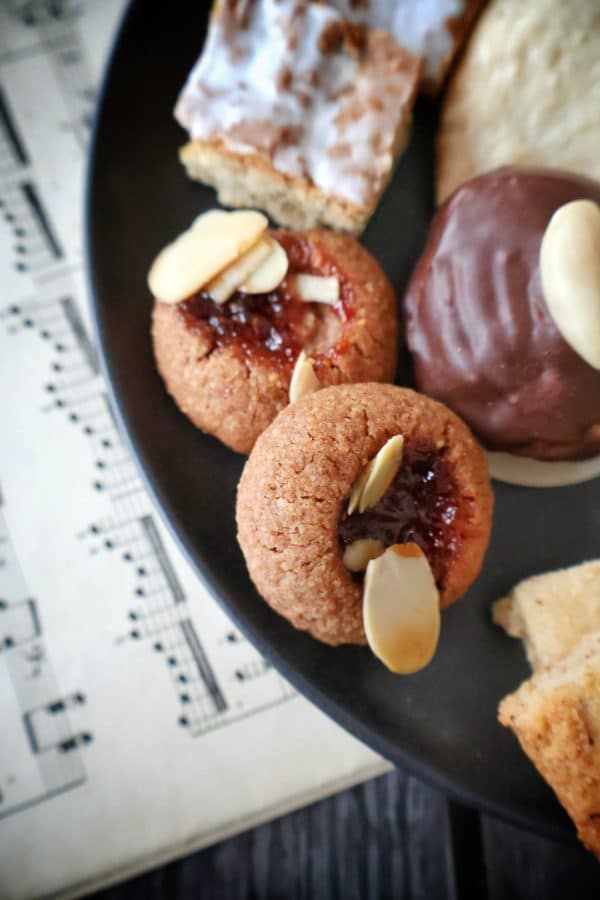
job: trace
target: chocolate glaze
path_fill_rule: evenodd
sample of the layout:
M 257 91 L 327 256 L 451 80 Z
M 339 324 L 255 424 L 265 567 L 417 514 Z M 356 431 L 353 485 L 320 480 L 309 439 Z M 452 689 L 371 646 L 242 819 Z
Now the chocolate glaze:
M 553 213 L 563 204 L 578 199 L 590 199 L 600 204 L 600 185 L 584 178 L 557 171 L 507 168 L 476 178 L 459 188 L 435 215 L 424 251 L 414 271 L 405 299 L 407 343 L 413 355 L 416 383 L 421 391 L 440 400 L 462 416 L 488 447 L 544 459 L 584 458 L 600 453 L 600 372 L 592 368 L 564 341 L 553 322 L 543 296 L 539 268 L 539 251 L 543 233 Z
M 425 554 L 431 567 L 438 586 L 442 587 L 449 560 L 460 539 L 458 515 L 458 495 L 455 483 L 441 454 L 431 448 L 413 446 L 404 448 L 402 464 L 394 480 L 380 501 L 373 507 L 360 514 L 356 511 L 350 516 L 346 515 L 347 501 L 344 506 L 338 529 L 342 553 L 347 545 L 359 539 L 368 538 L 379 540 L 386 547 L 411 542 L 417 543 Z
M 302 236 L 284 232 L 276 232 L 272 235 L 282 244 L 288 256 L 288 276 L 300 272 L 318 275 L 337 275 L 340 282 L 340 301 L 334 308 L 320 304 L 307 303 L 295 294 L 288 277 L 271 293 L 249 295 L 237 290 L 226 304 L 217 304 L 206 291 L 201 291 L 177 305 L 178 314 L 189 329 L 200 333 L 210 341 L 211 349 L 234 344 L 248 357 L 262 356 L 271 366 L 291 366 L 303 347 L 312 346 L 318 351 L 322 339 L 332 334 L 333 330 L 325 320 L 333 316 L 343 322 L 352 318 L 352 287 L 329 258 Z M 343 351 L 343 342 L 327 348 L 329 357 Z

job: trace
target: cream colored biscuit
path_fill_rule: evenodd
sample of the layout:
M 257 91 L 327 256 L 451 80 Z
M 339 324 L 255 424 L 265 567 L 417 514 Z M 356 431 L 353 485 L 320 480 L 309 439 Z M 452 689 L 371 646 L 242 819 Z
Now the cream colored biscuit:
M 478 21 L 464 55 L 447 91 L 438 139 L 437 197 L 440 203 L 462 183 L 475 176 L 503 165 L 544 166 L 558 168 L 600 179 L 600 4 L 595 0 L 539 0 L 492 0 Z
M 499 721 L 515 733 L 524 751 L 551 787 L 575 823 L 580 838 L 586 847 L 600 857 L 600 631 L 596 631 L 580 642 L 570 655 L 552 667 L 537 672 L 514 693 L 504 698 L 499 706 Z
M 523 639 L 529 662 L 534 670 L 550 666 L 566 657 L 584 636 L 600 627 L 600 560 L 595 560 L 564 569 L 527 578 L 514 587 L 509 596 L 495 603 L 493 609 L 494 622 L 502 626 L 511 636 Z

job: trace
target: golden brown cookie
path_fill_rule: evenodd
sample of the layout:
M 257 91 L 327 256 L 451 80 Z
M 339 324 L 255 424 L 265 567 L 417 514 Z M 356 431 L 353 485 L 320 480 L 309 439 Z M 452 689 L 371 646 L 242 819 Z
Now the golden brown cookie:
M 392 380 L 395 371 L 397 350 L 397 315 L 394 291 L 375 259 L 350 236 L 323 230 L 303 232 L 275 232 L 271 235 L 285 248 L 289 261 L 288 276 L 272 293 L 248 295 L 238 291 L 224 304 L 215 304 L 203 290 L 177 305 L 155 302 L 152 331 L 157 366 L 175 402 L 196 426 L 217 437 L 237 452 L 249 452 L 258 436 L 288 402 L 291 376 L 301 349 L 309 356 L 319 383 L 324 386 L 343 382 Z M 298 273 L 338 277 L 340 301 L 333 304 L 302 301 L 296 292 L 294 275 Z
M 539 670 L 514 693 L 504 697 L 499 708 L 499 721 L 515 733 L 524 751 L 554 791 L 576 825 L 578 834 L 584 845 L 600 858 L 600 631 L 595 631 L 583 638 L 569 655 L 553 666 Z
M 441 607 L 446 607 L 464 594 L 479 572 L 490 534 L 493 499 L 484 455 L 464 423 L 443 405 L 410 390 L 390 385 L 369 383 L 331 387 L 306 397 L 283 410 L 256 443 L 243 472 L 238 489 L 237 510 L 238 538 L 252 579 L 263 598 L 295 626 L 330 644 L 365 643 L 362 610 L 362 576 L 350 573 L 343 560 L 345 546 L 359 538 L 376 538 L 385 546 L 415 542 L 425 553 L 439 590 Z M 378 503 L 362 513 L 347 514 L 349 497 L 359 475 L 387 441 L 398 434 L 405 438 L 400 469 Z

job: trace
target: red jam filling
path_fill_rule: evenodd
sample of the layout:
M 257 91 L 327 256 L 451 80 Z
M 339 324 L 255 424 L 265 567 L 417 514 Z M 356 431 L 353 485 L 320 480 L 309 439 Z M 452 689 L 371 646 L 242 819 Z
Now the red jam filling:
M 373 507 L 360 514 L 356 511 L 350 516 L 346 515 L 347 501 L 344 505 L 338 530 L 342 553 L 347 545 L 359 539 L 369 538 L 379 540 L 385 547 L 414 541 L 425 553 L 439 588 L 443 584 L 450 560 L 460 540 L 457 521 L 458 507 L 458 492 L 454 481 L 442 456 L 429 448 L 405 447 L 402 464 L 396 477 L 380 501 Z
M 337 275 L 340 282 L 340 302 L 334 307 L 319 304 L 307 303 L 297 296 L 288 277 L 271 293 L 249 295 L 237 290 L 225 304 L 218 304 L 203 290 L 177 305 L 178 314 L 190 330 L 198 332 L 210 340 L 210 350 L 234 344 L 248 357 L 262 356 L 271 363 L 287 366 L 293 364 L 302 348 L 318 342 L 324 318 L 332 313 L 342 322 L 352 317 L 352 287 L 343 277 L 332 260 L 308 242 L 304 237 L 287 233 L 276 233 L 272 235 L 285 249 L 289 260 L 288 275 L 303 273 L 318 275 Z

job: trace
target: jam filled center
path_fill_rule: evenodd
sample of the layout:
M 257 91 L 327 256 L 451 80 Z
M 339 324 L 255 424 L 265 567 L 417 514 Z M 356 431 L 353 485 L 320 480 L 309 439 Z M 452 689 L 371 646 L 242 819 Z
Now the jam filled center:
M 200 291 L 178 305 L 178 314 L 189 329 L 202 335 L 209 343 L 209 350 L 234 344 L 248 357 L 262 356 L 271 363 L 292 366 L 302 348 L 315 353 L 324 352 L 338 341 L 341 324 L 350 317 L 352 304 L 351 287 L 341 276 L 335 264 L 321 250 L 317 249 L 302 236 L 276 232 L 273 236 L 282 245 L 288 257 L 289 264 L 287 276 L 275 290 L 265 294 L 246 294 L 237 290 L 226 303 L 217 304 L 206 291 Z M 319 275 L 337 275 L 340 283 L 340 302 L 333 307 L 316 303 L 308 303 L 301 299 L 294 290 L 291 276 L 300 273 Z
M 386 548 L 392 545 L 414 542 L 422 549 L 430 565 L 438 587 L 442 586 L 447 571 L 449 560 L 456 548 L 459 539 L 457 518 L 458 508 L 458 492 L 454 481 L 440 453 L 427 448 L 405 447 L 401 466 L 392 484 L 376 505 L 362 513 L 347 514 L 347 502 L 344 506 L 338 529 L 342 553 L 348 545 L 359 539 L 369 538 L 380 541 Z

